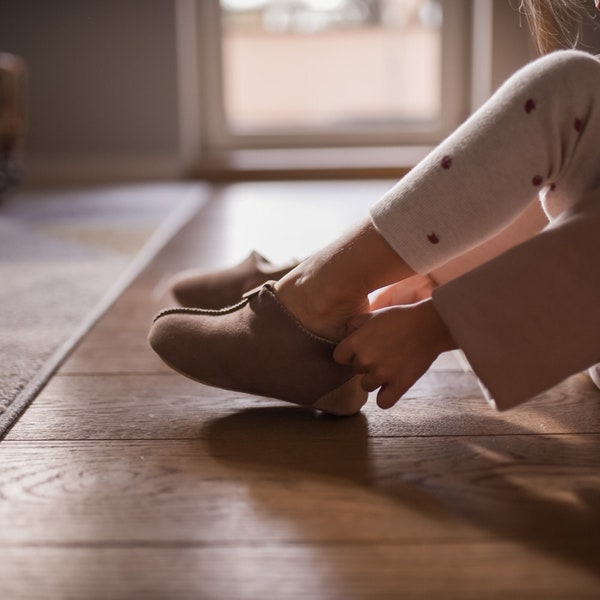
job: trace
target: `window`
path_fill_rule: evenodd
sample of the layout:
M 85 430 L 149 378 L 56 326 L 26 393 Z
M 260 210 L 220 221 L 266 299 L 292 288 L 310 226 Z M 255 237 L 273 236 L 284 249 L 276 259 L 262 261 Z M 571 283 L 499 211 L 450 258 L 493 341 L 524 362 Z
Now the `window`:
M 211 150 L 228 150 L 244 148 L 271 148 L 422 144 L 436 143 L 468 114 L 470 99 L 468 93 L 470 32 L 468 2 L 464 0 L 204 0 L 197 5 L 199 13 L 200 52 L 203 62 L 201 83 L 204 145 Z

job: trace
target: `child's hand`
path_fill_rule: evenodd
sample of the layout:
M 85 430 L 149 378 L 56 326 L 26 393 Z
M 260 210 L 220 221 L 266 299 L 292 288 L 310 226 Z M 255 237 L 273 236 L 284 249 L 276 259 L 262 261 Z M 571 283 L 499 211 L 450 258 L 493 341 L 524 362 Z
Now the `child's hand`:
M 348 325 L 355 330 L 338 344 L 334 353 L 334 358 L 338 363 L 351 366 L 355 372 L 362 375 L 361 386 L 367 391 L 372 391 L 378 388 L 377 403 L 382 408 L 391 408 L 400 398 L 425 372 L 441 352 L 457 348 L 446 326 L 434 307 L 433 302 L 429 299 L 413 305 L 385 308 L 356 318 Z

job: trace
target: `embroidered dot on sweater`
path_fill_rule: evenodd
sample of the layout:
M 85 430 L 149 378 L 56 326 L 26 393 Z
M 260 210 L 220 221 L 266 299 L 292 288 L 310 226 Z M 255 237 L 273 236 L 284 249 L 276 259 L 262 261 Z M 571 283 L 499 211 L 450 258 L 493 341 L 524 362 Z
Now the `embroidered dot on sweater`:
M 532 184 L 537 187 L 541 185 L 543 181 L 543 179 L 541 175 L 535 175 L 532 179 Z
M 576 118 L 574 122 L 574 128 L 577 132 L 581 132 L 583 129 L 583 122 L 581 119 L 577 118 Z
M 536 108 L 536 105 L 534 100 L 530 98 L 526 102 L 524 106 L 526 113 L 529 114 Z
M 438 244 L 440 240 L 439 236 L 434 232 L 431 233 L 426 236 L 430 243 L 434 244 Z
M 447 155 L 442 158 L 441 163 L 442 168 L 446 169 L 450 169 L 452 165 L 452 157 L 448 155 Z

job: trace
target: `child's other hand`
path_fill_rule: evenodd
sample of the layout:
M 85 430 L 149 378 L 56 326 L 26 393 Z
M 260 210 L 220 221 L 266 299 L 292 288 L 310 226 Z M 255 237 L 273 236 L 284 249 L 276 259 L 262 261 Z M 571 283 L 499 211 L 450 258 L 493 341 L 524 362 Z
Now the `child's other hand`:
M 374 292 L 370 295 L 370 310 L 372 311 L 391 306 L 413 304 L 425 299 L 430 298 L 435 285 L 433 281 L 429 276 L 417 274 L 399 282 L 380 289 Z

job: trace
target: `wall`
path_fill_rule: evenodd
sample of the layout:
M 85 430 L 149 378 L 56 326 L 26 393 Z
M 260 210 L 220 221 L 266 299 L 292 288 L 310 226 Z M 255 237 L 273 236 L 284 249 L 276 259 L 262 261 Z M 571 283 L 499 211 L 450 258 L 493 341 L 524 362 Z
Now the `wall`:
M 515 8 L 519 3 L 515 0 L 493 0 L 493 20 L 492 67 L 491 87 L 493 91 L 513 73 L 536 56 L 535 49 L 531 39 L 527 22 L 524 16 Z
M 29 68 L 29 128 L 26 153 L 26 165 L 29 179 L 34 181 L 149 178 L 179 176 L 182 170 L 180 150 L 175 0 L 0 0 L 0 50 L 18 53 L 27 60 Z

